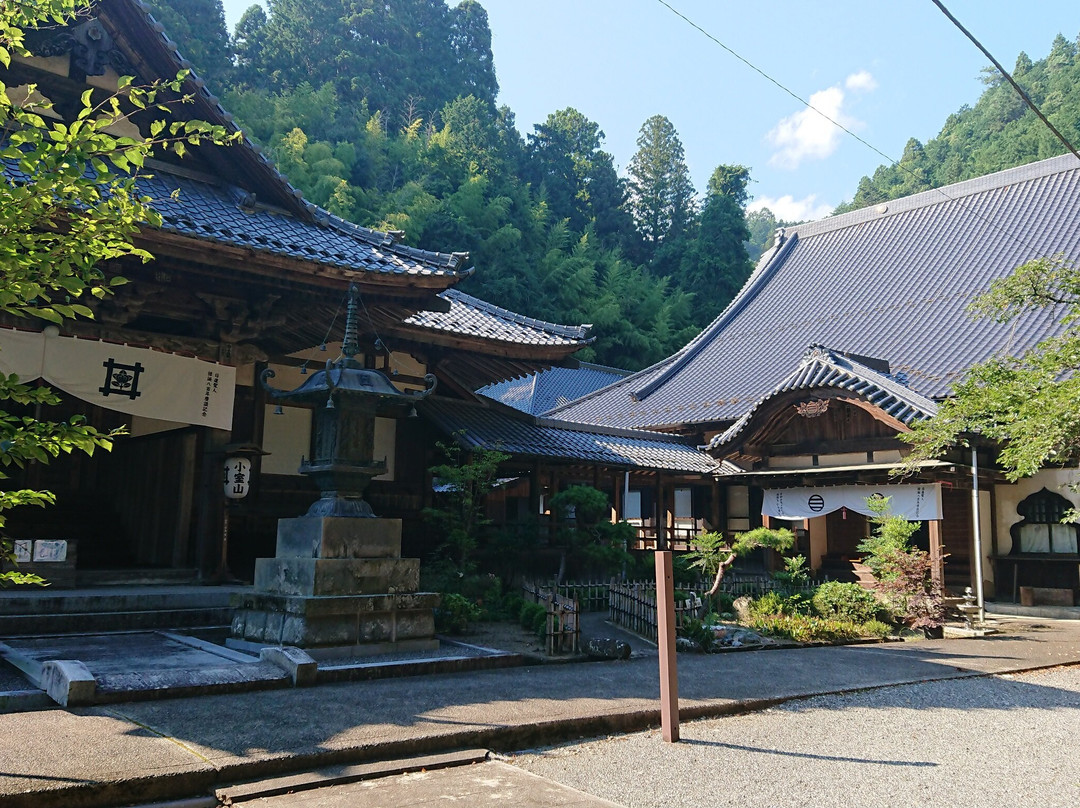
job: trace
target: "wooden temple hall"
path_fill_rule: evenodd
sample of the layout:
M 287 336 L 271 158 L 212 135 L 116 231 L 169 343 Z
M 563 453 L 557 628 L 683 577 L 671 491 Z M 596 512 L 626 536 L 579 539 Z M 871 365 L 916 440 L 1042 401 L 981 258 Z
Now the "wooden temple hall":
M 137 237 L 154 262 L 104 267 L 132 281 L 95 306 L 95 317 L 41 330 L 16 321 L 0 322 L 0 371 L 46 382 L 64 396 L 50 420 L 81 413 L 98 429 L 126 428 L 112 451 L 31 466 L 4 484 L 56 491 L 56 507 L 13 511 L 7 527 L 19 557 L 59 585 L 137 579 L 209 579 L 226 568 L 247 579 L 257 558 L 274 555 L 276 521 L 303 513 L 320 494 L 298 467 L 312 452 L 313 408 L 272 400 L 259 381 L 268 369 L 280 390 L 291 390 L 341 354 L 349 288 L 355 287 L 356 360 L 401 393 L 435 391 L 378 412 L 369 451 L 386 465 L 364 495 L 378 516 L 402 518 L 406 553 L 421 555 L 433 541 L 421 515 L 441 494 L 429 468 L 443 461 L 438 442 L 508 453 L 487 508 L 494 523 L 530 530 L 551 520 L 549 499 L 569 485 L 586 484 L 607 493 L 613 517 L 636 525 L 639 548 L 686 545 L 700 530 L 743 531 L 762 524 L 788 524 L 800 536 L 798 549 L 821 574 L 858 578 L 857 543 L 869 533 L 867 498 L 888 497 L 893 511 L 922 524 L 917 541 L 935 557 L 937 572 L 954 591 L 981 581 L 990 596 L 1010 601 L 1035 588 L 1076 596 L 1080 583 L 1076 525 L 1060 523 L 1061 514 L 1080 505 L 1068 469 L 1050 468 L 1014 485 L 993 464 L 995 448 L 973 439 L 902 478 L 893 474 L 907 451 L 899 436 L 933 413 L 967 367 L 1003 352 L 1018 353 L 1061 328 L 1050 312 L 1029 312 L 1013 325 L 970 319 L 964 308 L 987 284 L 1034 257 L 1059 254 L 1080 260 L 1080 165 L 1069 155 L 779 232 L 743 289 L 712 324 L 676 354 L 635 374 L 576 362 L 572 355 L 590 341 L 588 327 L 537 322 L 455 289 L 472 272 L 466 254 L 414 250 L 397 234 L 359 227 L 306 202 L 255 145 L 246 140 L 232 147 L 196 146 L 184 160 L 161 157 L 137 180 L 164 220 Z M 43 33 L 30 42 L 35 57 L 14 61 L 1 77 L 13 95 L 30 85 L 68 111 L 87 87 L 108 93 L 122 74 L 144 81 L 173 76 L 186 62 L 139 0 L 102 0 L 75 28 Z M 237 129 L 203 80 L 191 74 L 185 88 L 196 100 L 176 113 Z M 247 496 L 226 500 L 222 463 L 238 453 L 251 464 L 239 486 Z M 765 572 L 779 561 L 764 553 L 744 563 Z M 538 560 L 527 571 L 553 574 Z
M 273 555 L 276 519 L 301 514 L 319 494 L 297 471 L 303 456 L 310 456 L 311 408 L 274 406 L 257 380 L 265 369 L 273 370 L 277 387 L 290 389 L 340 355 L 349 286 L 358 289 L 358 362 L 383 373 L 399 391 L 426 390 L 433 375 L 440 398 L 472 400 L 477 388 L 563 362 L 588 341 L 587 328 L 538 322 L 479 300 L 453 288 L 472 272 L 466 254 L 427 252 L 404 245 L 401 233 L 377 232 L 352 224 L 306 202 L 252 142 L 231 146 L 196 145 L 182 161 L 168 156 L 148 164 L 138 186 L 162 215 L 162 227 L 144 229 L 137 242 L 155 256 L 153 263 L 105 266 L 131 281 L 94 306 L 95 318 L 43 329 L 11 319 L 0 328 L 0 370 L 47 383 L 63 395 L 63 406 L 40 415 L 54 420 L 78 414 L 100 429 L 126 428 L 112 452 L 66 456 L 13 475 L 6 485 L 49 489 L 58 495 L 55 508 L 15 510 L 6 528 L 27 568 L 40 567 L 55 582 L 114 580 L 118 570 L 134 577 L 199 577 L 219 568 L 226 503 L 222 480 L 224 459 L 238 445 L 252 463 L 247 497 L 229 503 L 228 565 L 239 575 L 249 575 L 255 557 Z M 140 83 L 172 76 L 187 63 L 141 3 L 131 0 L 104 0 L 74 28 L 43 33 L 29 43 L 36 57 L 14 61 L 2 78 L 13 95 L 32 84 L 60 110 L 74 109 L 85 87 L 104 93 L 116 88 L 118 75 L 134 75 Z M 419 513 L 432 497 L 427 467 L 439 460 L 434 443 L 439 436 L 414 407 L 398 407 L 377 417 L 373 451 L 387 471 L 371 483 L 367 496 L 378 515 L 406 518 L 406 542 L 417 535 Z M 237 129 L 202 79 L 191 74 L 186 87 L 196 101 L 176 108 L 180 114 Z

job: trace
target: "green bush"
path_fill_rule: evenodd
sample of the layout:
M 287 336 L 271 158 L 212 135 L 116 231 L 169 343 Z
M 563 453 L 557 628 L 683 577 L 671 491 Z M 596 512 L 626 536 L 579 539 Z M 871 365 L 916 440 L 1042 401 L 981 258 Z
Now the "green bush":
M 850 621 L 856 623 L 864 623 L 875 618 L 881 607 L 876 597 L 858 584 L 833 581 L 829 581 L 817 586 L 812 596 L 813 611 L 821 617 Z
M 863 624 L 862 629 L 865 636 L 874 637 L 882 639 L 892 636 L 895 632 L 895 628 L 887 623 L 877 620 L 869 620 Z
M 542 619 L 546 617 L 546 609 L 545 605 L 536 603 L 523 602 L 520 608 L 519 615 L 519 621 L 522 628 L 531 631 L 535 630 L 535 625 L 538 617 Z
M 761 634 L 793 640 L 797 642 L 830 641 L 858 638 L 863 635 L 862 626 L 850 621 L 823 618 L 797 614 L 773 614 L 753 617 L 749 627 Z
M 780 615 L 801 615 L 808 616 L 811 610 L 810 601 L 805 595 L 798 594 L 785 596 L 774 591 L 768 592 L 752 601 L 748 607 L 752 618 Z
M 444 633 L 461 634 L 467 631 L 469 622 L 479 619 L 481 612 L 480 607 L 463 596 L 456 593 L 447 593 L 442 595 L 440 604 L 434 613 L 436 630 Z
M 703 621 L 688 617 L 678 629 L 677 634 L 698 644 L 704 652 L 709 652 L 715 644 L 716 640 L 714 633 Z

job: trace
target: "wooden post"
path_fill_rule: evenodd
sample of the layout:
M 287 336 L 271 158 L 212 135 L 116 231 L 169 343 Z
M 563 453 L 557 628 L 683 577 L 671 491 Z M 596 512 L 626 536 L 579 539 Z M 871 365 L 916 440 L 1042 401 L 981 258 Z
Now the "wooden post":
M 935 586 L 944 589 L 944 558 L 940 520 L 929 520 L 928 525 L 929 547 L 932 580 Z
M 659 661 L 661 726 L 663 740 L 673 743 L 679 741 L 678 685 L 675 640 L 675 617 L 672 551 L 659 549 L 655 554 L 657 605 L 657 622 Z

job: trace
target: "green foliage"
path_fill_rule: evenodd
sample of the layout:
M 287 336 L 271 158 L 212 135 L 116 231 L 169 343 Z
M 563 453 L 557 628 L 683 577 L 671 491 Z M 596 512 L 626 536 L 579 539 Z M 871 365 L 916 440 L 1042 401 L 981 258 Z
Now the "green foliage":
M 694 538 L 692 547 L 685 555 L 690 567 L 697 569 L 707 576 L 713 577 L 724 564 L 729 564 L 734 558 L 761 547 L 769 547 L 780 552 L 786 551 L 793 545 L 795 538 L 793 533 L 786 529 L 771 529 L 762 527 L 736 534 L 734 541 L 728 540 L 722 533 L 713 531 L 700 534 Z
M 81 107 L 65 119 L 59 120 L 50 102 L 30 90 L 14 95 L 0 83 L 0 123 L 6 136 L 0 147 L 0 159 L 19 169 L 20 180 L 0 182 L 0 313 L 14 317 L 32 317 L 54 323 L 94 316 L 86 301 L 106 297 L 125 279 L 106 275 L 103 262 L 128 258 L 148 261 L 151 256 L 131 243 L 141 225 L 160 225 L 161 217 L 136 190 L 134 178 L 151 155 L 168 150 L 182 158 L 188 146 L 208 141 L 225 144 L 237 140 L 223 129 L 198 120 L 156 121 L 146 125 L 141 138 L 118 135 L 115 129 L 147 111 L 164 115 L 188 100 L 182 94 L 184 72 L 173 80 L 137 86 L 129 76 L 120 78 L 117 92 L 108 95 L 87 90 L 81 95 Z M 30 462 L 46 462 L 64 453 L 110 448 L 115 433 L 101 433 L 77 417 L 61 424 L 0 410 L 0 465 L 21 467 Z M 13 56 L 26 57 L 25 32 L 54 24 L 65 24 L 89 5 L 79 0 L 32 0 L 0 6 L 0 63 L 9 68 Z M 26 409 L 57 404 L 59 399 L 52 391 L 23 384 L 14 376 L 0 377 L 0 399 Z M 0 529 L 5 511 L 21 505 L 45 505 L 54 502 L 50 492 L 18 490 L 0 493 Z M 31 582 L 27 575 L 0 571 L 0 583 Z M 0 549 L 4 564 L 14 563 L 10 547 L 5 541 Z
M 1044 466 L 1075 462 L 1080 441 L 1080 301 L 1080 267 L 1060 256 L 1038 259 L 1018 267 L 1008 276 L 996 282 L 969 307 L 973 315 L 1007 322 L 1022 313 L 1045 308 L 1059 315 L 1065 327 L 1060 335 L 1045 339 L 1019 357 L 998 357 L 973 367 L 955 387 L 951 398 L 943 401 L 936 416 L 917 424 L 912 432 L 902 437 L 915 447 L 907 460 L 907 468 L 913 468 L 919 461 L 939 456 L 972 434 L 1002 445 L 997 461 L 1011 481 L 1033 474 Z
M 564 548 L 558 577 L 560 581 L 569 573 L 586 576 L 593 575 L 605 576 L 618 573 L 631 559 L 626 547 L 636 536 L 635 529 L 625 521 L 610 523 L 608 516 L 611 507 L 606 494 L 589 486 L 571 486 L 555 494 L 550 501 L 552 511 L 560 521 L 557 539 Z
M 664 115 L 653 115 L 642 125 L 637 142 L 638 149 L 628 165 L 630 200 L 630 209 L 639 232 L 650 255 L 663 243 L 681 235 L 692 220 L 694 209 L 694 192 L 680 139 L 672 123 Z
M 469 623 L 480 619 L 482 612 L 479 606 L 460 594 L 454 593 L 446 593 L 441 595 L 440 605 L 434 612 L 436 630 L 443 633 L 458 634 L 463 634 L 467 632 Z
M 449 9 L 445 0 L 396 0 L 392 3 L 369 0 L 273 0 L 270 16 L 247 13 L 237 29 L 240 69 L 238 78 L 248 87 L 285 92 L 306 81 L 316 86 L 332 82 L 340 97 L 366 101 L 371 108 L 395 115 L 413 106 L 435 112 L 458 96 L 473 94 L 493 106 L 498 89 L 491 52 L 490 32 L 485 11 L 475 0 L 466 0 Z
M 806 587 L 810 580 L 810 571 L 805 556 L 797 555 L 784 558 L 785 569 L 772 574 L 773 579 L 786 585 L 789 589 L 794 590 Z
M 544 604 L 528 602 L 523 602 L 520 608 L 519 615 L 519 622 L 523 629 L 534 631 L 537 624 L 538 620 L 543 621 L 546 617 L 546 608 Z
M 908 141 L 898 165 L 879 166 L 870 177 L 862 177 L 852 201 L 837 207 L 836 214 L 1065 153 L 1065 147 L 1023 102 L 998 73 L 990 70 L 985 80 L 986 88 L 974 106 L 965 106 L 948 117 L 939 134 L 924 145 L 914 138 Z M 1058 34 L 1047 57 L 1034 62 L 1024 53 L 1019 54 L 1014 72 L 1014 78 L 1053 124 L 1072 143 L 1080 141 L 1080 60 L 1076 59 L 1077 45 Z
M 821 584 L 816 588 L 812 596 L 812 604 L 815 613 L 821 617 L 850 621 L 856 623 L 864 623 L 874 619 L 881 610 L 881 606 L 873 594 L 856 583 L 829 581 Z
M 165 30 L 172 39 L 182 44 L 181 51 L 185 57 L 191 61 L 197 73 L 204 76 L 227 76 L 232 71 L 229 36 L 226 26 L 222 0 L 149 0 L 154 17 L 165 26 Z
M 839 641 L 858 638 L 869 634 L 863 625 L 849 621 L 809 616 L 801 613 L 788 614 L 777 613 L 758 616 L 750 621 L 749 627 L 760 634 L 803 642 Z
M 859 545 L 860 551 L 869 554 L 862 559 L 870 567 L 878 581 L 878 591 L 882 593 L 892 611 L 911 627 L 917 629 L 932 629 L 944 624 L 944 593 L 940 584 L 934 582 L 929 553 L 910 547 L 910 538 L 918 528 L 917 524 L 889 514 L 889 499 L 871 499 L 866 502 L 874 512 L 872 536 Z
M 448 462 L 429 468 L 430 473 L 446 487 L 444 506 L 425 509 L 424 515 L 441 534 L 443 540 L 437 554 L 463 574 L 471 572 L 474 566 L 472 556 L 478 545 L 480 529 L 490 522 L 483 515 L 483 498 L 495 485 L 500 464 L 510 458 L 508 454 L 494 450 L 479 448 L 467 453 L 457 444 L 438 442 L 438 446 Z
M 894 627 L 887 623 L 876 619 L 869 620 L 862 625 L 862 633 L 866 636 L 882 639 L 888 638 L 896 633 Z
M 690 640 L 695 643 L 706 653 L 711 652 L 716 644 L 716 638 L 714 632 L 706 622 L 693 618 L 686 618 L 677 631 L 677 635 Z
M 918 529 L 918 524 L 890 514 L 889 498 L 870 498 L 866 502 L 874 514 L 872 518 L 873 529 L 870 536 L 858 544 L 858 551 L 863 554 L 862 562 L 867 565 L 877 580 L 888 580 L 896 576 L 896 560 L 912 550 L 910 542 L 911 538 Z
M 810 598 L 803 594 L 785 595 L 772 591 L 766 593 L 751 601 L 749 608 L 749 612 L 752 617 L 760 617 L 774 615 L 809 615 L 811 611 L 811 603 Z

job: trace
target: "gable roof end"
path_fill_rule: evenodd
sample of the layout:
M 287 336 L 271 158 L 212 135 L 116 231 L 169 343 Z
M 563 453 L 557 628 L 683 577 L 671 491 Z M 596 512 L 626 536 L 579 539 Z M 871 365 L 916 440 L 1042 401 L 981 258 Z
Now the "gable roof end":
M 915 422 L 935 415 L 939 409 L 936 403 L 908 388 L 896 380 L 844 355 L 819 345 L 814 345 L 809 348 L 796 369 L 725 431 L 715 436 L 706 447 L 710 452 L 730 442 L 744 431 L 764 404 L 777 397 L 794 391 L 830 389 L 852 392 L 897 420 L 909 426 Z

